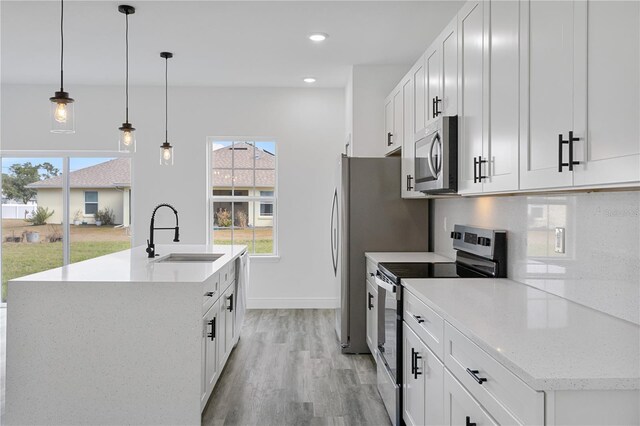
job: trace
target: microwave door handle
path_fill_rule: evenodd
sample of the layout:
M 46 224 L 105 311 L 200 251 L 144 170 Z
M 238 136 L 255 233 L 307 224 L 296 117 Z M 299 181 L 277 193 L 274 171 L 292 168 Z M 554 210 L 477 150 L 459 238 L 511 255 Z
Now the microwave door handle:
M 435 144 L 439 139 L 439 138 L 438 134 L 436 134 L 433 139 L 429 150 L 429 157 L 427 163 L 432 174 L 433 178 L 437 178 L 437 174 L 436 165 L 433 164 L 433 149 L 435 145 Z

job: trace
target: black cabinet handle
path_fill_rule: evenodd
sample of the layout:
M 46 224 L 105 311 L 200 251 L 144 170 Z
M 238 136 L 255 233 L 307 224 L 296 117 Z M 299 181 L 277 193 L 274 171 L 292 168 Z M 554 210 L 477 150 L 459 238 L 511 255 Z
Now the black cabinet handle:
M 415 364 L 415 352 L 414 348 L 411 348 L 411 374 L 413 375 L 415 372 L 416 367 Z
M 478 181 L 478 176 L 477 172 L 478 166 L 478 162 L 477 157 L 474 157 L 473 162 L 474 160 L 474 183 L 477 183 Z
M 569 131 L 569 141 L 568 139 L 569 147 L 569 159 L 568 163 L 569 171 L 573 171 L 573 166 L 579 164 L 581 163 L 578 161 L 574 161 L 573 153 L 573 144 L 574 142 L 579 140 L 579 138 L 575 137 L 573 131 Z
M 470 417 L 466 415 L 465 426 L 476 426 L 476 423 L 470 421 Z
M 411 175 L 407 174 L 406 177 L 406 189 L 407 191 L 411 191 L 413 190 L 413 186 L 411 184 L 411 180 L 412 182 L 413 178 Z
M 434 98 L 432 98 L 432 118 L 434 118 L 436 117 L 436 113 L 435 112 L 437 107 L 436 106 L 436 99 Z
M 373 295 L 370 293 L 368 293 L 368 310 L 369 310 L 373 309 L 374 305 L 372 303 Z
M 475 159 L 474 162 L 477 166 L 478 170 L 477 175 L 477 181 L 481 183 L 482 179 L 486 179 L 487 177 L 488 176 L 482 174 L 482 164 L 487 163 L 488 161 L 482 159 L 482 156 L 478 156 L 476 161 Z
M 204 294 L 206 295 L 205 296 L 209 297 L 213 297 L 214 296 L 214 292 L 208 292 Z
M 443 112 L 438 109 L 439 102 L 440 103 L 443 101 L 437 95 L 434 100 L 434 106 L 433 110 L 434 114 L 434 118 L 435 118 Z
M 414 379 L 418 379 L 418 375 L 422 375 L 422 372 L 418 370 L 418 360 L 423 358 L 419 355 L 419 351 L 414 351 L 412 347 L 412 352 L 414 367 L 413 373 L 414 375 Z
M 233 311 L 233 294 L 232 294 L 226 298 L 230 302 L 228 307 L 227 308 L 228 311 L 231 312 Z
M 421 316 L 417 315 L 413 315 L 416 321 L 420 324 L 425 322 L 425 321 Z
M 563 162 L 563 145 L 565 144 L 569 144 L 570 142 L 564 140 L 562 134 L 558 134 L 558 170 L 560 173 L 563 172 L 563 167 L 568 166 L 570 167 L 570 170 L 572 170 L 572 166 L 568 163 Z
M 387 135 L 387 144 L 388 146 L 392 145 L 393 141 L 392 143 L 392 138 L 393 134 L 390 132 L 388 132 Z
M 481 385 L 485 382 L 488 380 L 486 378 L 482 378 L 478 376 L 479 372 L 478 370 L 472 370 L 469 368 L 466 369 L 466 370 L 474 379 L 477 383 Z
M 212 342 L 215 338 L 215 331 L 216 319 L 215 317 L 210 321 L 209 320 L 208 324 L 211 325 L 211 333 L 208 334 L 208 336 Z

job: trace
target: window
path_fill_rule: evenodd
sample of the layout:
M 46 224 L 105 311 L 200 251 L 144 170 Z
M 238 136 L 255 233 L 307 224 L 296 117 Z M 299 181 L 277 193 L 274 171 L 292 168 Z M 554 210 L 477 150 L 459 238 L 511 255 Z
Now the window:
M 273 203 L 269 203 L 261 202 L 260 205 L 260 216 L 273 216 Z M 274 193 L 274 191 L 260 191 L 260 196 L 263 197 L 273 197 Z
M 276 142 L 272 140 L 227 140 L 212 138 L 210 142 L 210 185 L 209 198 L 211 239 L 214 244 L 245 244 L 252 255 L 277 255 L 276 235 L 277 191 Z
M 84 194 L 85 195 L 84 212 L 85 215 L 95 215 L 98 211 L 98 191 L 85 191 Z

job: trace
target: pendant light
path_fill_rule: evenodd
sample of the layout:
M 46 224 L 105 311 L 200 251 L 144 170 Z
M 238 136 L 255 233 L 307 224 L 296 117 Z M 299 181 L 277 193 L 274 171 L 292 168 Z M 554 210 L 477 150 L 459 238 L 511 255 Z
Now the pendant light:
M 161 52 L 160 56 L 165 59 L 165 141 L 160 147 L 160 165 L 172 166 L 174 161 L 174 156 L 173 147 L 168 141 L 168 59 L 173 57 L 173 54 L 170 52 Z
M 64 39 L 63 25 L 64 21 L 64 0 L 61 0 L 60 31 L 61 44 L 60 63 L 60 90 L 55 92 L 53 97 L 50 97 L 51 133 L 75 133 L 74 122 L 74 99 L 70 98 L 68 93 L 64 91 L 63 77 Z
M 126 51 L 126 69 L 125 92 L 126 103 L 125 114 L 125 121 L 119 129 L 119 151 L 124 152 L 135 152 L 136 148 L 135 129 L 129 121 L 129 31 L 128 16 L 135 13 L 135 8 L 128 5 L 120 5 L 117 10 L 125 15 L 126 27 L 125 33 Z

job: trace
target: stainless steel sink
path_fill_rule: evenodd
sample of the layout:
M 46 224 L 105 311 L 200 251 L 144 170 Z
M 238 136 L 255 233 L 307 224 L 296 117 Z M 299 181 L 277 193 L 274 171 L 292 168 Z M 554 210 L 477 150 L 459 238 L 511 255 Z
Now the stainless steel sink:
M 222 257 L 225 254 L 213 253 L 171 253 L 167 255 L 159 258 L 154 262 L 161 263 L 202 263 L 213 262 Z

